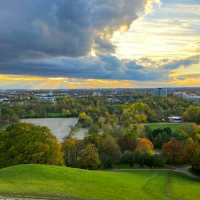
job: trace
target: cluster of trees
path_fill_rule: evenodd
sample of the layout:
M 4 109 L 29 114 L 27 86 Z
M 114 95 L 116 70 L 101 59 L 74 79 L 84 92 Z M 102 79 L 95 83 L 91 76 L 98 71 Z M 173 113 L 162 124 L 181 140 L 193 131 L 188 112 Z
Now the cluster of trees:
M 193 105 L 189 106 L 183 114 L 183 117 L 185 121 L 190 122 L 194 122 L 198 124 L 200 124 L 200 105 Z
M 200 170 L 200 130 L 199 126 L 194 126 L 191 130 L 173 131 L 169 128 L 150 130 L 144 124 L 164 120 L 171 114 L 178 114 L 182 115 L 186 121 L 200 123 L 200 106 L 196 104 L 189 106 L 189 103 L 175 97 L 158 97 L 141 98 L 136 102 L 128 104 L 110 104 L 102 97 L 96 97 L 77 99 L 69 97 L 59 99 L 54 103 L 39 102 L 35 100 L 24 105 L 0 106 L 0 123 L 5 124 L 16 123 L 10 126 L 5 129 L 0 131 L 0 167 L 24 163 L 41 163 L 61 165 L 64 164 L 68 166 L 90 169 L 105 168 L 110 168 L 119 164 L 127 164 L 131 166 L 137 166 L 162 167 L 166 163 L 174 165 L 181 164 L 191 164 L 194 170 Z M 55 117 L 55 114 L 60 117 L 79 117 L 79 126 L 88 128 L 88 136 L 82 140 L 73 139 L 73 134 L 65 139 L 61 145 L 47 128 L 34 126 L 30 124 L 17 123 L 19 118 L 34 117 Z
M 76 98 L 68 96 L 56 99 L 56 102 L 42 102 L 34 98 L 22 103 L 20 102 L 16 102 L 9 105 L 0 104 L 0 125 L 9 124 L 17 121 L 21 118 L 31 118 L 54 117 L 79 117 L 84 120 L 80 120 L 80 124 L 87 127 L 97 123 L 100 119 L 102 122 L 102 118 L 106 118 L 106 120 L 111 117 L 124 122 L 125 123 L 129 123 L 130 120 L 132 124 L 138 116 L 141 119 L 136 119 L 136 121 L 145 122 L 153 122 L 165 120 L 166 121 L 170 115 L 178 115 L 183 116 L 186 121 L 200 122 L 199 111 L 200 110 L 198 104 L 196 105 L 177 97 L 171 96 L 166 97 L 150 96 L 144 96 L 133 97 L 133 102 L 128 104 L 124 103 L 112 104 L 108 102 L 106 96 L 98 97 L 92 97 Z M 137 107 L 132 105 L 138 103 Z M 186 111 L 191 104 L 193 105 Z M 196 110 L 199 112 L 193 112 Z M 123 117 L 120 116 L 123 114 Z
M 32 163 L 43 164 L 50 164 L 59 165 L 63 164 L 63 156 L 61 144 L 57 141 L 56 137 L 52 135 L 49 129 L 45 127 L 35 126 L 30 124 L 22 123 L 16 123 L 18 124 L 11 125 L 6 128 L 7 129 L 0 132 L 0 167 L 5 167 L 13 165 L 22 164 L 28 164 Z
M 200 127 L 196 125 L 184 135 L 184 130 L 180 133 L 175 132 L 168 128 L 151 130 L 147 129 L 143 129 L 144 132 L 141 132 L 140 128 L 131 133 L 125 131 L 120 134 L 106 133 L 92 133 L 81 142 L 74 138 L 66 138 L 64 142 L 64 152 L 66 165 L 74 167 L 79 167 L 88 169 L 109 168 L 119 164 L 127 164 L 131 167 L 135 166 L 162 167 L 166 164 L 173 165 L 180 165 L 185 164 L 192 165 L 193 170 L 200 170 Z M 83 160 L 85 164 L 82 164 Z
M 166 163 L 173 165 L 191 164 L 192 168 L 197 171 L 200 171 L 200 127 L 195 125 L 186 137 L 180 137 L 179 135 L 173 134 L 171 130 L 167 129 L 159 129 L 149 133 L 147 128 L 143 133 L 137 128 L 134 133 L 124 132 L 120 134 L 102 133 L 91 133 L 81 141 L 77 139 L 69 136 L 61 143 L 53 136 L 48 128 L 24 123 L 17 123 L 7 127 L 6 129 L 0 132 L 0 167 L 3 167 L 20 164 L 26 164 L 33 163 L 42 164 L 63 165 L 87 169 L 110 168 L 117 166 L 115 165 L 125 164 L 131 167 L 135 166 L 146 167 L 163 167 Z M 160 135 L 159 131 L 165 134 Z

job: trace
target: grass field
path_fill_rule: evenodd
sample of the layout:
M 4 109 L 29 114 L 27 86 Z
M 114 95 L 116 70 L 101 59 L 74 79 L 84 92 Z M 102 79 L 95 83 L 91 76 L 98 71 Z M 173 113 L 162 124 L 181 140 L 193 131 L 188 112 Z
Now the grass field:
M 63 167 L 59 167 L 39 165 L 22 165 L 3 169 L 0 170 L 0 196 L 21 196 L 44 197 L 50 197 L 47 199 L 52 199 L 85 200 L 180 200 L 198 200 L 200 195 L 200 182 L 195 181 L 186 177 L 166 171 L 146 171 L 124 172 L 87 171 L 86 170 L 74 169 Z
M 169 127 L 170 128 L 174 131 L 177 131 L 183 128 L 188 128 L 193 126 L 195 124 L 193 123 L 149 123 L 144 125 L 147 126 L 153 130 L 159 128 L 163 128 L 161 129 Z

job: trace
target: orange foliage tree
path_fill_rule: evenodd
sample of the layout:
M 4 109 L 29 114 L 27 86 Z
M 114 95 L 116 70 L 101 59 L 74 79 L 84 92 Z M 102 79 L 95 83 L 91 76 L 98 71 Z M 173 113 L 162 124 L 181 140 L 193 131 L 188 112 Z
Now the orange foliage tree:
M 136 152 L 145 153 L 153 153 L 154 148 L 153 144 L 149 139 L 145 138 L 140 138 L 137 143 L 136 148 Z
M 183 144 L 179 141 L 175 139 L 171 139 L 171 140 L 163 145 L 162 150 L 163 154 L 166 158 L 168 162 L 168 163 L 173 164 L 182 164 L 184 161 L 184 151 Z

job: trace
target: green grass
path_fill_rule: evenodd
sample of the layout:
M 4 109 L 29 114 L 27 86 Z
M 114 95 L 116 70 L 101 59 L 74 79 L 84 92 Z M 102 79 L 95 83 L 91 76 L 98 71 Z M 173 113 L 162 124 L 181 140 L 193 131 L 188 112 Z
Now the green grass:
M 0 196 L 21 196 L 44 197 L 50 197 L 47 199 L 57 199 L 80 200 L 180 200 L 198 200 L 200 195 L 200 183 L 185 177 L 165 171 L 150 171 L 146 170 L 144 171 L 120 172 L 98 171 L 90 171 L 61 167 L 38 165 L 20 165 L 3 169 L 0 170 Z
M 147 126 L 151 129 L 153 130 L 156 129 L 161 128 L 161 129 L 169 127 L 170 128 L 174 131 L 178 131 L 184 128 L 189 128 L 193 126 L 195 124 L 193 123 L 149 123 L 144 125 Z

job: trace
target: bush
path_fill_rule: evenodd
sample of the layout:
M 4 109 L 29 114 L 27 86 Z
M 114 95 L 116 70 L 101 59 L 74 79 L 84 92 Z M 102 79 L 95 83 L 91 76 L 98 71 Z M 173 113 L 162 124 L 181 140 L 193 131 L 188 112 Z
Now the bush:
M 165 160 L 159 155 L 155 155 L 147 153 L 135 152 L 133 155 L 133 163 L 136 164 L 140 165 L 142 167 L 148 166 L 149 167 L 163 167 L 165 164 Z
M 142 167 L 148 166 L 149 167 L 163 167 L 165 165 L 165 161 L 162 157 L 161 155 L 155 155 L 144 152 L 143 153 L 139 152 L 135 152 L 128 151 L 124 152 L 121 158 L 121 164 L 129 164 L 130 167 L 133 167 L 135 165 L 140 165 Z
M 129 151 L 125 151 L 122 155 L 120 161 L 121 164 L 127 164 L 131 167 L 132 167 L 134 163 L 133 164 L 133 159 L 134 155 L 133 152 Z
M 5 167 L 13 165 L 22 164 L 46 164 L 59 165 L 63 164 L 63 156 L 61 150 L 61 146 L 58 142 L 56 138 L 51 133 L 49 129 L 45 127 L 35 126 L 31 124 L 21 123 L 9 126 L 6 130 L 0 133 L 0 167 Z

